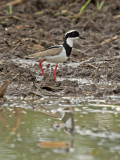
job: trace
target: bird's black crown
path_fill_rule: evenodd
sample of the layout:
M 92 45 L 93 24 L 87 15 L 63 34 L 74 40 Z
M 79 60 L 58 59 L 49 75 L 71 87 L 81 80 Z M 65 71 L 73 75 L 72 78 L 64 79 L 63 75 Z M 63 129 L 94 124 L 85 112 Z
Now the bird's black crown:
M 70 31 L 65 34 L 65 38 L 67 39 L 68 38 L 79 38 L 79 32 L 74 30 L 72 31 Z

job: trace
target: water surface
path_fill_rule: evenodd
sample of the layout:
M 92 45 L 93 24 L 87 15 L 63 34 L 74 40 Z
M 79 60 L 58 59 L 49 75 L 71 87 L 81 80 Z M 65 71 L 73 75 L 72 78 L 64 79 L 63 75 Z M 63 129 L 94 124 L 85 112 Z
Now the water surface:
M 44 159 L 55 160 L 68 160 L 72 159 L 77 160 L 101 160 L 105 159 L 114 160 L 120 160 L 120 121 L 119 106 L 110 105 L 102 104 L 76 105 L 69 106 L 69 104 L 63 105 L 65 104 L 50 103 L 47 107 L 47 105 L 44 106 L 39 104 L 34 101 L 29 103 L 26 101 L 18 103 L 19 101 L 15 103 L 4 104 L 0 111 L 0 151 L 0 160 L 34 160 Z M 42 148 L 40 146 L 40 142 L 64 142 L 68 144 L 67 148 Z M 68 125 L 68 120 L 73 120 L 69 123 Z M 74 123 L 71 122 L 74 121 Z

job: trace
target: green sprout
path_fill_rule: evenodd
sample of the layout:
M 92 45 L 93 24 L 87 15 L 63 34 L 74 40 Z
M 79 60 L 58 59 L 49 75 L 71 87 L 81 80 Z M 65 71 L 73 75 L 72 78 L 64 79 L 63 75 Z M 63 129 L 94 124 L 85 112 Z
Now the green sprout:
M 9 14 L 12 14 L 13 12 L 13 8 L 11 4 L 9 7 Z
M 8 14 L 13 14 L 13 7 L 10 3 L 8 10 L 4 10 L 5 13 Z
M 90 2 L 91 2 L 91 0 L 87 0 L 87 2 L 82 6 L 80 10 L 79 15 L 83 14 L 82 13 Z
M 101 10 L 103 6 L 105 1 L 103 0 L 100 2 L 97 0 L 97 10 Z

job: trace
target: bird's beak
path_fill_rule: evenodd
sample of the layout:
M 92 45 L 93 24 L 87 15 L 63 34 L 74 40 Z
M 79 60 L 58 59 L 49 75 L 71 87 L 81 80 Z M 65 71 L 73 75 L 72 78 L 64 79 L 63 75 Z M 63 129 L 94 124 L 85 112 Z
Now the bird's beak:
M 85 37 L 79 36 L 80 39 L 85 39 Z

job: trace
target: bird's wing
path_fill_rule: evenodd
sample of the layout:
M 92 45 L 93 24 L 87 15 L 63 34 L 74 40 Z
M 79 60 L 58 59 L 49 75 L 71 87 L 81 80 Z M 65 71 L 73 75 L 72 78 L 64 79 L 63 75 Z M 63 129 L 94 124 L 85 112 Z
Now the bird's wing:
M 25 58 L 44 58 L 48 56 L 53 56 L 57 55 L 62 51 L 63 47 L 61 46 L 54 46 L 47 49 L 47 50 L 35 53 L 28 56 Z

